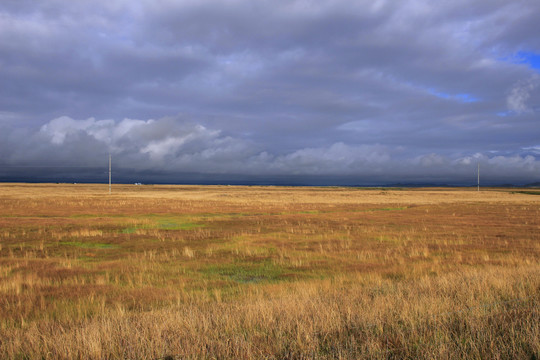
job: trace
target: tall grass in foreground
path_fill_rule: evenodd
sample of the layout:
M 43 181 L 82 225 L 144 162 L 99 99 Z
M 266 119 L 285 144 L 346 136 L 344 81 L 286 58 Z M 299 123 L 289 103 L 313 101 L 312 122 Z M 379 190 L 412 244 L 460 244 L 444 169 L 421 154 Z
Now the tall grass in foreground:
M 513 358 L 532 359 L 540 355 L 539 267 L 529 268 L 499 269 L 492 267 L 480 269 L 468 269 L 459 274 L 451 274 L 435 277 L 425 276 L 413 281 L 395 281 L 372 275 L 349 276 L 326 280 L 260 287 L 248 287 L 239 299 L 223 301 L 215 298 L 195 299 L 179 305 L 140 313 L 131 313 L 120 306 L 106 309 L 103 313 L 87 321 L 39 322 L 25 329 L 2 329 L 0 350 L 6 358 L 53 359 L 98 358 L 238 358 L 416 358 L 424 359 L 445 358 L 480 358 L 484 359 Z
M 409 191 L 299 188 L 132 186 L 119 187 L 113 196 L 103 196 L 99 185 L 35 185 L 1 184 L 0 189 L 0 358 L 10 359 L 261 358 L 288 359 L 367 358 L 540 359 L 540 196 L 502 191 L 477 192 L 439 189 Z

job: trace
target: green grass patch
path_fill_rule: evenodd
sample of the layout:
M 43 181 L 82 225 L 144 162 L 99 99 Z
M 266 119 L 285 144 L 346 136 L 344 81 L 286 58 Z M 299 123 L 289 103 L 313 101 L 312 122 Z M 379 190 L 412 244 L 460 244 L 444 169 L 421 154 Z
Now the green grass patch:
M 158 227 L 160 228 L 158 229 L 169 230 L 189 230 L 201 227 L 205 226 L 202 224 L 193 223 L 189 222 L 185 222 L 181 223 L 172 221 L 164 221 L 159 223 Z
M 218 278 L 230 280 L 240 284 L 244 284 L 279 281 L 287 278 L 283 276 L 285 272 L 284 269 L 268 261 L 266 261 L 259 263 L 240 263 L 218 264 L 208 266 L 202 269 L 202 273 L 207 277 L 212 278 Z
M 131 234 L 136 232 L 137 228 L 138 227 L 127 227 L 129 228 L 125 228 L 120 231 L 124 234 Z
M 204 224 L 200 224 L 192 221 L 191 218 L 179 217 L 175 217 L 156 215 L 150 215 L 141 219 L 141 224 L 139 225 L 130 226 L 121 230 L 122 233 L 127 234 L 131 234 L 135 233 L 139 229 L 148 229 L 171 230 L 190 230 L 207 226 Z M 146 223 L 142 220 L 150 220 L 149 223 Z

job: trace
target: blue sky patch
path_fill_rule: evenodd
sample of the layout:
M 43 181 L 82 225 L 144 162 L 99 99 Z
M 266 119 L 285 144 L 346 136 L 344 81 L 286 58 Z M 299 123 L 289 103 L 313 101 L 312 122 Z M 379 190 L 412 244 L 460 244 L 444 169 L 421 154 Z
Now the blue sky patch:
M 514 58 L 515 62 L 522 64 L 526 64 L 528 65 L 532 68 L 538 71 L 540 71 L 540 54 L 534 53 L 535 52 L 530 52 L 520 51 L 515 54 Z
M 433 95 L 437 97 L 450 100 L 454 100 L 463 103 L 470 103 L 477 102 L 480 100 L 470 94 L 465 93 L 457 94 L 450 94 L 438 91 L 434 89 L 429 89 L 428 92 Z

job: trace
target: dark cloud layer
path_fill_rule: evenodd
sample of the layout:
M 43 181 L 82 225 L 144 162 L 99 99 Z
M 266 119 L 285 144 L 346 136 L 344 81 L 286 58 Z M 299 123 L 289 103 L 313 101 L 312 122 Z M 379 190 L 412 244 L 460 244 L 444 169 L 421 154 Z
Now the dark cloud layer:
M 461 1 L 444 2 L 418 1 L 214 1 L 210 0 L 172 1 L 45 1 L 4 0 L 0 4 L 0 170 L 0 179 L 45 179 L 50 168 L 67 178 L 98 181 L 109 152 L 126 181 L 140 177 L 150 181 L 251 181 L 321 183 L 392 183 L 405 182 L 474 183 L 477 162 L 491 183 L 540 181 L 540 70 L 530 58 L 540 53 L 540 3 L 533 1 Z

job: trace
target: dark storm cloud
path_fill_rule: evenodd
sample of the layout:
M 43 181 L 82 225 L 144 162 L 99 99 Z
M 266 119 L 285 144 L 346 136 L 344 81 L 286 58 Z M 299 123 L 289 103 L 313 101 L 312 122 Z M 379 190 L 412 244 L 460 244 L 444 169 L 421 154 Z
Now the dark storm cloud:
M 427 1 L 159 1 L 53 1 L 42 2 L 4 0 L 0 5 L 0 153 L 3 163 L 10 166 L 67 165 L 99 166 L 110 151 L 119 164 L 134 171 L 212 173 L 254 176 L 349 176 L 380 181 L 419 180 L 466 181 L 478 161 L 496 181 L 536 181 L 540 175 L 539 145 L 540 74 L 530 59 L 540 53 L 539 26 L 540 4 L 532 1 L 459 1 L 434 3 Z

